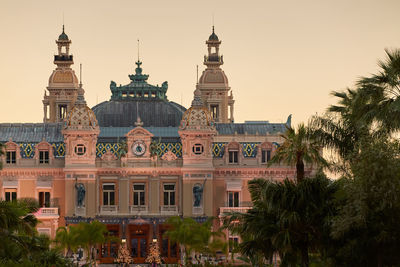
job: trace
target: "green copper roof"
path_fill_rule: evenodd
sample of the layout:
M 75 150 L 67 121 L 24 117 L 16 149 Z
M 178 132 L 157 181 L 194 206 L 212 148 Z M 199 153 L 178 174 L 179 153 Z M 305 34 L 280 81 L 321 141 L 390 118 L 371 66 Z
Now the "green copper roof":
M 219 41 L 218 36 L 215 34 L 214 29 L 214 25 L 213 27 L 213 31 L 211 35 L 209 37 L 209 41 L 212 41 L 210 40 L 215 41 Z
M 149 75 L 145 74 L 142 74 L 141 61 L 136 62 L 137 67 L 135 70 L 135 74 L 129 76 L 131 82 L 126 85 L 121 85 L 117 86 L 115 82 L 111 80 L 110 89 L 112 93 L 111 100 L 128 100 L 137 99 L 152 100 L 156 99 L 161 100 L 167 100 L 166 92 L 168 88 L 168 84 L 166 81 L 160 86 L 156 86 L 148 84 L 147 81 Z
M 69 39 L 67 35 L 65 34 L 64 29 L 64 24 L 63 26 L 63 30 L 61 34 L 59 36 L 58 40 L 68 40 Z

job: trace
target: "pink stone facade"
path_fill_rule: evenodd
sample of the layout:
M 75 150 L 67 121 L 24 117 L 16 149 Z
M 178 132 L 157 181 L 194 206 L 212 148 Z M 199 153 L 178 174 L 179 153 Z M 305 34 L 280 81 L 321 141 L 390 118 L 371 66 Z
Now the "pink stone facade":
M 95 113 L 85 103 L 83 86 L 73 79 L 70 84 L 48 91 L 56 93 L 73 97 L 68 101 L 67 114 L 60 116 L 55 115 L 61 108 L 50 112 L 51 116 L 44 119 L 45 123 L 40 125 L 16 124 L 0 124 L 0 141 L 4 143 L 6 155 L 2 157 L 3 168 L 0 172 L 0 195 L 1 199 L 24 198 L 35 198 L 42 207 L 35 215 L 41 220 L 37 230 L 54 238 L 57 227 L 96 219 L 107 224 L 108 229 L 115 235 L 125 239 L 136 263 L 143 262 L 152 238 L 160 239 L 162 254 L 168 263 L 177 262 L 179 257 L 177 248 L 161 235 L 169 228 L 164 221 L 171 216 L 193 217 L 202 222 L 211 215 L 220 218 L 226 211 L 245 211 L 251 207 L 251 201 L 246 182 L 256 178 L 280 181 L 286 178 L 295 178 L 294 167 L 280 165 L 266 166 L 283 139 L 279 136 L 285 131 L 286 123 L 261 122 L 233 123 L 233 98 L 225 75 L 220 68 L 223 62 L 219 52 L 220 41 L 211 35 L 208 41 L 209 55 L 205 60 L 207 67 L 195 89 L 192 105 L 184 112 L 179 126 L 152 127 L 139 119 L 129 127 L 104 127 L 98 124 Z M 116 249 L 113 244 L 104 244 L 99 250 L 99 257 L 103 263 L 111 263 Z M 59 68 L 69 68 L 71 64 L 68 52 L 70 42 L 64 40 L 57 43 L 67 44 L 66 62 L 57 62 Z M 27 147 L 31 142 L 34 147 L 34 156 L 28 153 Z M 21 132 L 28 132 L 33 139 L 28 141 Z M 58 144 L 63 144 L 65 151 L 61 152 Z M 159 104 L 149 101 L 148 106 Z M 218 50 L 214 53 L 210 50 L 214 47 Z M 218 111 L 211 110 L 216 104 Z M 49 98 L 43 99 L 46 106 Z M 313 171 L 308 167 L 307 172 Z

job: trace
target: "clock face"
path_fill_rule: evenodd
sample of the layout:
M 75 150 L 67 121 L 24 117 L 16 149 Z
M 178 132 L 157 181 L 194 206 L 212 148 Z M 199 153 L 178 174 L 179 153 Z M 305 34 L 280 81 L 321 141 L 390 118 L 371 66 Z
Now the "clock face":
M 146 149 L 146 146 L 143 141 L 137 141 L 133 144 L 132 149 L 133 153 L 137 156 L 141 156 L 145 153 Z

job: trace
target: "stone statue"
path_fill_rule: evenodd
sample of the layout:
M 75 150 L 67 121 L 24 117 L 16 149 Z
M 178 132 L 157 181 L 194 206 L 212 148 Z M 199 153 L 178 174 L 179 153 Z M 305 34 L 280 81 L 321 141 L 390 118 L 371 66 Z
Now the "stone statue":
M 193 188 L 194 203 L 193 206 L 196 207 L 200 207 L 203 193 L 203 188 L 205 187 L 199 184 L 195 184 Z
M 75 187 L 77 191 L 77 206 L 79 207 L 83 207 L 84 205 L 85 195 L 86 191 L 84 185 L 81 183 L 77 184 L 76 183 Z

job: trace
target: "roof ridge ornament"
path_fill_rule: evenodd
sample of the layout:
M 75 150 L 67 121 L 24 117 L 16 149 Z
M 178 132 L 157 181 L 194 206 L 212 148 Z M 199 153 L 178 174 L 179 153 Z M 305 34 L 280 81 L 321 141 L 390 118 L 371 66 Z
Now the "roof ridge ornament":
M 142 73 L 143 69 L 141 67 L 142 63 L 139 59 L 135 63 L 137 66 L 135 70 L 135 74 L 128 75 L 131 81 L 129 84 L 116 86 L 118 85 L 113 81 L 111 81 L 110 88 L 112 93 L 111 100 L 132 100 L 136 99 L 151 100 L 167 100 L 166 92 L 168 88 L 168 81 L 163 82 L 161 86 L 156 86 L 152 85 L 147 82 L 149 75 Z

